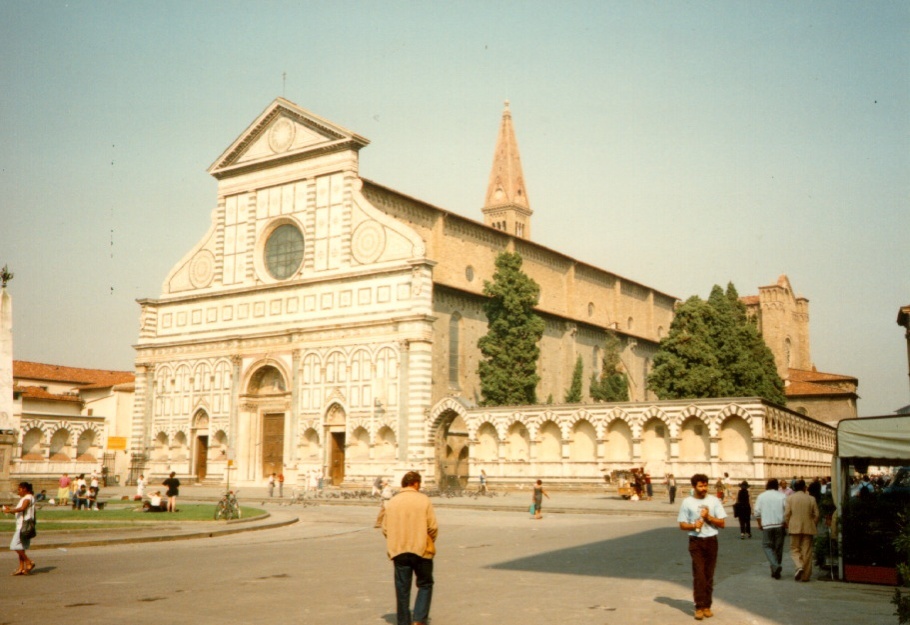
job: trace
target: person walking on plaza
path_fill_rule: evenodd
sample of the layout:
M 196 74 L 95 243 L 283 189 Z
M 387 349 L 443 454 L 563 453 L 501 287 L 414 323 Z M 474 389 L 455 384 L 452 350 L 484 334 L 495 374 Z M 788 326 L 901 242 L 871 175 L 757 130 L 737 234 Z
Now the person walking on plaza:
M 538 520 L 542 518 L 542 500 L 545 495 L 549 500 L 549 496 L 542 486 L 542 480 L 538 479 L 532 491 L 532 499 L 534 511 L 533 514 L 533 518 Z
M 688 532 L 688 549 L 692 562 L 693 584 L 693 592 L 695 607 L 694 617 L 697 621 L 714 615 L 712 611 L 714 576 L 718 552 L 718 532 L 725 527 L 726 513 L 720 499 L 708 493 L 709 479 L 705 474 L 694 474 L 691 479 L 693 494 L 683 500 L 678 516 L 679 529 Z
M 167 512 L 177 512 L 177 499 L 179 492 L 180 481 L 175 477 L 176 473 L 172 471 L 167 479 L 164 480 L 162 484 L 167 487 L 166 495 L 168 499 L 167 504 Z
M 806 492 L 806 484 L 804 480 L 798 479 L 793 486 L 794 491 L 792 495 L 787 498 L 784 516 L 784 521 L 787 526 L 790 537 L 790 554 L 796 568 L 794 580 L 807 582 L 811 580 L 812 567 L 812 551 L 819 515 L 819 510 L 814 498 Z
M 479 480 L 479 494 L 487 494 L 487 477 L 485 472 L 486 471 L 482 469 L 480 473 Z
M 435 543 L 438 533 L 438 525 L 430 498 L 419 492 L 422 477 L 417 472 L 409 471 L 403 477 L 401 483 L 402 489 L 386 503 L 381 529 L 386 538 L 387 554 L 394 564 L 394 580 L 396 593 L 397 625 L 412 625 L 412 613 L 410 609 L 410 600 L 412 579 L 416 576 L 417 595 L 413 612 L 413 625 L 426 625 L 428 620 L 434 582 L 433 575 L 433 558 L 436 552 Z
M 385 514 L 385 508 L 388 502 L 393 496 L 393 492 L 391 486 L 387 480 L 381 480 L 380 485 L 380 509 L 375 522 L 374 527 L 381 528 L 383 519 Z
M 752 508 L 748 489 L 750 485 L 744 480 L 740 485 L 740 489 L 733 507 L 734 509 L 734 516 L 738 519 L 741 533 L 741 539 L 752 538 L 751 529 L 751 524 Z
M 5 504 L 2 508 L 3 513 L 16 515 L 16 524 L 10 546 L 10 550 L 16 551 L 19 559 L 19 566 L 12 576 L 29 575 L 35 566 L 35 562 L 28 558 L 26 552 L 30 545 L 30 537 L 22 535 L 23 526 L 27 520 L 35 521 L 35 503 L 32 485 L 27 482 L 20 482 L 17 491 L 20 499 L 15 509 Z
M 666 481 L 668 488 L 669 503 L 672 505 L 676 502 L 675 501 L 677 490 L 677 485 L 675 476 L 672 474 L 668 474 Z
M 725 499 L 725 488 L 723 478 L 719 477 L 715 483 L 715 487 L 716 497 L 723 503 Z
M 283 498 L 283 488 L 285 479 L 283 473 L 278 473 L 277 478 L 279 493 L 279 498 Z
M 269 475 L 267 483 L 268 491 L 268 495 L 270 498 L 274 497 L 274 492 L 276 484 L 276 475 L 274 472 Z
M 754 511 L 758 527 L 762 532 L 762 546 L 771 569 L 771 576 L 776 579 L 781 578 L 783 548 L 786 531 L 784 524 L 784 516 L 787 497 L 779 488 L 779 481 L 773 477 L 766 482 L 766 490 L 757 497 L 754 507 Z

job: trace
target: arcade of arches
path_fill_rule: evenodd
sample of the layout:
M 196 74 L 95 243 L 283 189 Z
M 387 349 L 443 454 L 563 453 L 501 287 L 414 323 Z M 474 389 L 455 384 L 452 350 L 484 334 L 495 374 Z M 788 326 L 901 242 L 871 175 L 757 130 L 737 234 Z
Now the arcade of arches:
M 566 483 L 601 482 L 606 472 L 644 466 L 652 476 L 687 476 L 700 471 L 714 477 L 726 472 L 738 479 L 760 479 L 829 473 L 836 429 L 757 399 L 735 400 L 700 400 L 646 404 L 597 404 L 577 406 L 542 406 L 538 408 L 466 409 L 458 402 L 448 399 L 438 403 L 431 415 L 437 439 L 437 469 L 440 483 L 465 485 L 484 469 L 488 476 L 503 483 L 525 481 L 539 478 Z

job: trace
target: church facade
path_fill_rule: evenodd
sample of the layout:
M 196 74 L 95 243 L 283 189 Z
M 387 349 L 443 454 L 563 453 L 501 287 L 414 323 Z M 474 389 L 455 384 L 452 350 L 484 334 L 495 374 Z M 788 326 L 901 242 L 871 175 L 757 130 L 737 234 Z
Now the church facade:
M 268 106 L 208 170 L 219 181 L 211 228 L 168 274 L 158 298 L 141 300 L 131 452 L 134 471 L 157 476 L 171 471 L 200 480 L 262 483 L 270 473 L 283 473 L 291 485 L 317 472 L 334 484 L 359 483 L 414 467 L 433 481 L 453 477 L 464 482 L 481 468 L 505 480 L 522 480 L 531 475 L 585 481 L 600 479 L 603 471 L 654 461 L 654 472 L 677 466 L 685 427 L 699 430 L 696 459 L 706 470 L 720 467 L 725 429 L 740 431 L 734 462 L 761 464 L 767 405 L 721 400 L 724 407 L 663 411 L 645 387 L 651 359 L 672 320 L 676 297 L 585 263 L 531 241 L 531 211 L 508 104 L 505 108 L 481 223 L 431 205 L 360 176 L 358 154 L 369 141 L 280 97 Z M 478 340 L 487 330 L 482 307 L 484 281 L 492 278 L 496 256 L 505 250 L 521 254 L 524 271 L 542 287 L 537 311 L 547 324 L 540 348 L 538 399 L 559 402 L 568 388 L 577 357 L 584 363 L 585 398 L 591 373 L 599 373 L 607 332 L 614 331 L 622 340 L 622 363 L 629 380 L 631 403 L 590 409 L 541 405 L 488 413 L 479 408 Z M 787 413 L 789 431 L 814 432 L 815 422 Z M 659 435 L 664 452 L 659 462 L 658 444 L 643 443 Z M 705 426 L 684 425 L 692 416 Z

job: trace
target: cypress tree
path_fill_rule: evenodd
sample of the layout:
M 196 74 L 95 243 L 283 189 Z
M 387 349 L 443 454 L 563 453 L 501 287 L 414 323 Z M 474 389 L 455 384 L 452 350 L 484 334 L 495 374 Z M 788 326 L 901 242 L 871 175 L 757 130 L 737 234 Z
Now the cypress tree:
M 483 357 L 478 366 L 483 406 L 536 404 L 536 387 L 540 379 L 537 373 L 537 364 L 539 357 L 539 343 L 544 331 L 544 322 L 533 310 L 539 299 L 540 289 L 536 282 L 521 271 L 522 261 L 520 254 L 503 252 L 496 259 L 493 280 L 484 282 L 484 293 L 489 299 L 483 304 L 488 321 L 488 333 L 479 339 L 478 346 Z
M 614 331 L 608 331 L 604 346 L 604 353 L 600 378 L 596 374 L 592 374 L 589 394 L 594 401 L 613 402 L 629 401 L 628 380 L 622 370 L 622 364 L 620 356 L 621 350 L 621 341 Z
M 582 401 L 583 378 L 583 363 L 581 355 L 578 355 L 576 361 L 570 387 L 566 392 L 564 402 L 567 403 L 578 403 Z

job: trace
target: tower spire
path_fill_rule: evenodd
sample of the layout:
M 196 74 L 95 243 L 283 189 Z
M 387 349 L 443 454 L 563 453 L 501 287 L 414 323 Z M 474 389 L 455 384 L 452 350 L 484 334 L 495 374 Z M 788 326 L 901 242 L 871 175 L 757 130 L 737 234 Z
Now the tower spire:
M 517 141 L 515 136 L 509 102 L 507 99 L 505 103 L 483 210 L 485 224 L 520 238 L 530 239 L 530 218 L 532 214 L 526 192 Z

